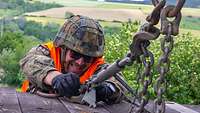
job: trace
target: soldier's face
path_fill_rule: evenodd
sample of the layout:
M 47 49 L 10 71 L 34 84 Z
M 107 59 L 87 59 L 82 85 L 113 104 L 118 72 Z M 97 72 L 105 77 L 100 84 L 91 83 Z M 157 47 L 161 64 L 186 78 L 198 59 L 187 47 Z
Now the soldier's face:
M 72 72 L 80 75 L 81 74 L 91 65 L 93 60 L 94 60 L 94 58 L 80 54 L 72 50 L 67 50 L 66 52 L 65 65 L 66 63 L 65 67 L 65 71 L 68 72 Z

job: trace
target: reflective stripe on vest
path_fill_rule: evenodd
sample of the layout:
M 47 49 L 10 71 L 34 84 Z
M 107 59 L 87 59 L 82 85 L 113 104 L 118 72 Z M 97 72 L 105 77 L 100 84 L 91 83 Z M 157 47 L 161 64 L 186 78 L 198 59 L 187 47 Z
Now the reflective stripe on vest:
M 60 72 L 61 72 L 61 63 L 60 58 L 61 52 L 61 48 L 57 47 L 54 47 L 53 42 L 49 42 L 43 45 L 49 49 L 51 58 L 54 60 L 54 64 L 56 69 Z

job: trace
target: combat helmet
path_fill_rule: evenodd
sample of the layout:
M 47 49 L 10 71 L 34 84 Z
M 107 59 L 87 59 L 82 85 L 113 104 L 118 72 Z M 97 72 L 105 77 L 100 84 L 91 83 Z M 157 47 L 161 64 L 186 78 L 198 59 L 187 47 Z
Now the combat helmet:
M 88 56 L 95 57 L 99 57 L 103 55 L 104 47 L 105 43 L 103 30 L 100 24 L 96 21 L 95 20 L 88 17 L 77 15 L 74 16 L 65 21 L 64 25 L 61 28 L 59 32 L 58 32 L 54 41 L 54 44 L 56 47 L 67 48 L 71 49 L 77 52 Z

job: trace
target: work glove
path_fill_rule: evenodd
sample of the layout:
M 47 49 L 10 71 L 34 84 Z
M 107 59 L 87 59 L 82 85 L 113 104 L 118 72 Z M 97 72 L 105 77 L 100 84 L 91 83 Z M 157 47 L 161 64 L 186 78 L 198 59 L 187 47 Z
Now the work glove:
M 113 84 L 105 82 L 106 83 L 103 83 L 101 84 L 96 87 L 95 86 L 96 92 L 96 102 L 102 101 L 108 104 L 112 104 L 114 102 L 114 98 L 112 98 L 112 97 L 116 91 L 114 90 L 116 90 Z
M 54 78 L 53 78 L 52 82 L 52 86 L 55 91 L 61 96 L 72 97 L 70 96 L 75 96 L 79 95 L 79 92 L 80 84 L 78 75 L 77 75 L 73 73 L 69 73 L 65 74 L 61 74 L 57 76 Z

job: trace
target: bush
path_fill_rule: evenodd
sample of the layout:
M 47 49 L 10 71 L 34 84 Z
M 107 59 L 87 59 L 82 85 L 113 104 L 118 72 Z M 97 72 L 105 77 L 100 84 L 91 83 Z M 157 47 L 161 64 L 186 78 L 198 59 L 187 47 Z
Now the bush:
M 63 5 L 61 5 L 54 3 L 44 3 L 37 1 L 36 1 L 32 3 L 27 2 L 24 6 L 25 13 L 26 12 L 32 12 L 42 10 L 53 8 L 59 7 L 63 7 Z
M 170 62 L 171 60 L 170 66 L 170 70 L 166 76 L 167 84 L 168 87 L 166 92 L 166 96 L 168 100 L 177 102 L 183 104 L 200 104 L 200 91 L 199 93 L 200 88 L 198 84 L 199 84 L 200 80 L 200 71 L 198 68 L 200 65 L 200 61 L 197 59 L 199 59 L 200 51 L 198 48 L 200 47 L 200 39 L 196 37 L 194 37 L 189 33 L 185 33 L 187 34 L 182 34 L 174 38 L 175 40 L 174 47 L 170 56 Z M 159 39 L 151 44 L 151 50 L 153 51 L 155 58 L 155 63 L 153 75 L 154 75 L 154 80 L 158 77 L 158 73 L 156 67 L 159 56 L 161 55 L 160 43 Z M 155 80 L 154 83 L 155 85 Z
M 128 52 L 129 50 L 129 45 L 132 41 L 132 34 L 136 32 L 138 28 L 140 23 L 136 21 L 134 22 L 132 22 L 122 23 L 122 26 L 119 32 L 115 32 L 115 34 L 111 35 L 108 37 L 106 37 L 105 55 L 106 61 L 110 63 L 112 63 L 119 59 L 123 58 Z M 135 88 L 136 84 L 135 78 L 136 80 L 135 72 L 136 74 L 136 68 L 135 70 L 134 66 L 129 66 L 131 67 L 127 67 L 123 72 L 125 78 L 131 86 Z
M 4 74 L 0 79 L 0 83 L 11 85 L 19 86 L 21 84 L 23 77 L 20 71 L 19 62 L 19 61 L 24 55 L 27 51 L 28 50 L 34 45 L 38 44 L 40 42 L 34 38 L 28 37 L 18 33 L 6 32 L 2 38 L 1 36 L 0 45 L 1 45 L 0 48 L 0 68 L 4 70 Z
M 43 3 L 39 1 L 32 1 L 34 2 L 26 1 L 26 2 L 23 0 L 0 0 L 0 8 L 7 9 L 14 11 L 14 12 L 11 13 L 5 12 L 4 16 L 5 15 L 9 15 L 16 16 L 26 12 L 31 12 L 43 10 L 53 8 L 59 7 L 63 7 L 63 5 L 56 4 L 55 2 L 51 3 Z
M 24 34 L 29 35 L 30 35 L 34 36 L 42 41 L 44 41 L 51 40 L 55 38 L 57 32 L 58 32 L 60 25 L 55 23 L 47 23 L 46 25 L 42 25 L 42 23 L 40 23 L 33 21 L 27 21 L 26 24 L 25 23 L 23 30 L 24 28 Z
M 200 68 L 200 62 L 199 58 L 200 54 L 200 39 L 196 37 L 193 37 L 191 34 L 187 33 L 188 34 L 183 34 L 177 38 L 172 55 L 171 56 L 171 70 L 169 74 L 167 75 L 167 79 L 169 83 L 168 91 L 167 93 L 167 97 L 171 100 L 176 101 L 180 103 L 187 104 L 200 104 L 200 85 L 199 87 L 200 79 L 200 71 L 199 66 Z

